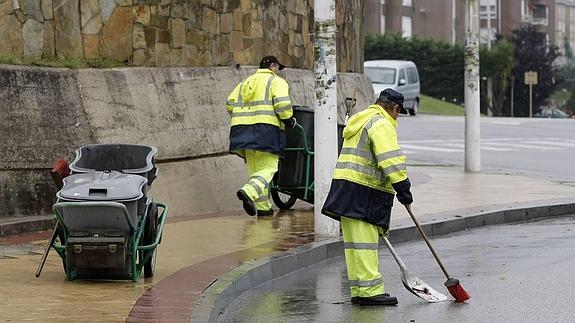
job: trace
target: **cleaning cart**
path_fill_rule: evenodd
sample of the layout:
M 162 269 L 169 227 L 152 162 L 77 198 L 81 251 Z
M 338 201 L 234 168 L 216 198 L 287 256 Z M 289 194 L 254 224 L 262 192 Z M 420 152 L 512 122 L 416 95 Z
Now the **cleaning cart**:
M 270 188 L 270 194 L 275 205 L 281 209 L 290 209 L 298 199 L 314 204 L 314 110 L 308 107 L 302 106 L 293 106 L 294 116 L 297 120 L 297 124 L 294 128 L 286 130 L 286 145 L 284 155 L 280 160 L 278 168 Z M 338 125 L 338 148 L 340 152 L 343 142 L 342 136 L 344 125 Z
M 80 279 L 126 279 L 138 281 L 143 270 L 144 277 L 150 277 L 154 275 L 157 252 L 157 246 L 161 243 L 163 228 L 169 210 L 165 204 L 154 201 L 148 194 L 148 190 L 157 176 L 157 169 L 153 162 L 157 150 L 154 146 L 121 144 L 98 144 L 84 146 L 76 150 L 76 158 L 70 165 L 71 175 L 64 178 L 62 188 L 57 194 L 57 202 L 53 207 L 58 224 L 57 232 L 58 238 L 51 245 L 62 259 L 65 272 L 68 280 Z

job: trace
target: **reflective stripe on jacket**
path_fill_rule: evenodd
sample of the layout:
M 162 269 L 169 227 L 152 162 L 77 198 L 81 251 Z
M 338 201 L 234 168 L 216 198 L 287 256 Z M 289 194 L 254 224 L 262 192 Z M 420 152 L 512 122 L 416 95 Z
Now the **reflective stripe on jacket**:
M 283 130 L 285 127 L 281 120 L 286 120 L 293 116 L 293 112 L 289 95 L 289 87 L 286 81 L 281 78 L 268 69 L 258 69 L 256 73 L 250 76 L 238 85 L 227 98 L 226 106 L 232 117 L 231 122 L 231 126 L 242 125 L 251 125 L 260 123 L 273 125 L 278 127 Z
M 281 155 L 285 145 L 285 127 L 282 121 L 291 118 L 293 113 L 289 96 L 289 87 L 287 82 L 268 69 L 258 69 L 256 73 L 250 76 L 236 86 L 227 99 L 226 107 L 231 116 L 230 142 L 229 151 L 243 157 L 243 150 L 263 151 Z
M 407 177 L 406 158 L 401 151 L 397 139 L 396 127 L 397 123 L 381 106 L 374 104 L 350 118 L 343 134 L 344 138 L 343 146 L 332 178 L 346 180 L 378 190 L 394 194 L 395 192 L 391 184 L 405 180 Z

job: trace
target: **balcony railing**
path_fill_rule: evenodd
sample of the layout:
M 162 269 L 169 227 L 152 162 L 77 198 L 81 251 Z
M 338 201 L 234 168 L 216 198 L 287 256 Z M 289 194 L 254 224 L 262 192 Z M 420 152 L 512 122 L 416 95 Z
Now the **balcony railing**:
M 549 22 L 548 18 L 544 17 L 545 18 L 533 17 L 529 15 L 523 15 L 521 19 L 522 22 L 531 24 L 533 25 L 537 25 L 548 26 Z

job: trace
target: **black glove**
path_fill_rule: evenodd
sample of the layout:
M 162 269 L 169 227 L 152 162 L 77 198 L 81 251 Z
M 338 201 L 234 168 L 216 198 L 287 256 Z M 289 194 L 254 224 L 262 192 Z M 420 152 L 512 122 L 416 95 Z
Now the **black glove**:
M 410 187 L 411 185 L 409 180 L 408 178 L 400 182 L 392 184 L 393 187 L 397 194 L 397 198 L 400 203 L 404 205 L 412 204 L 413 203 L 413 199 L 412 195 L 410 191 Z
M 295 127 L 297 123 L 296 119 L 295 117 L 291 117 L 291 118 L 283 120 L 282 121 L 286 127 L 286 128 L 291 129 Z

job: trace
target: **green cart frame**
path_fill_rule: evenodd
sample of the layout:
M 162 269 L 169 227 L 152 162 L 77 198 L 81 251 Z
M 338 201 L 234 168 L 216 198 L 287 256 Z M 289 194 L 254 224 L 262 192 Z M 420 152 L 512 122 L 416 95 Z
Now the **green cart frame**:
M 72 265 L 70 259 L 70 253 L 76 251 L 74 245 L 68 243 L 70 239 L 69 230 L 65 223 L 63 214 L 63 210 L 67 208 L 84 208 L 88 207 L 101 208 L 110 208 L 120 212 L 124 215 L 129 231 L 125 240 L 126 245 L 127 257 L 130 263 L 123 269 L 124 274 L 117 277 L 107 277 L 109 278 L 130 279 L 135 282 L 139 280 L 143 269 L 145 277 L 152 277 L 155 269 L 155 264 L 157 252 L 157 247 L 161 242 L 163 229 L 168 213 L 168 209 L 167 205 L 157 202 L 153 202 L 151 198 L 147 198 L 145 211 L 143 215 L 139 216 L 139 223 L 132 223 L 131 219 L 126 206 L 121 203 L 115 202 L 61 202 L 57 203 L 53 206 L 53 210 L 58 223 L 57 235 L 60 241 L 54 241 L 51 246 L 58 254 L 62 259 L 65 272 L 68 280 L 74 280 L 78 276 L 75 269 Z M 158 215 L 158 209 L 162 210 Z M 120 253 L 118 257 L 124 257 Z
M 270 187 L 270 194 L 275 205 L 281 209 L 290 209 L 298 199 L 314 204 L 314 193 L 313 166 L 314 154 L 312 144 L 306 134 L 304 127 L 298 123 L 294 128 L 285 132 L 287 136 L 295 137 L 298 139 L 291 142 L 291 146 L 289 140 L 285 150 L 285 157 L 280 160 L 278 171 L 275 175 Z M 290 180 L 295 176 L 294 172 L 297 173 L 298 180 Z M 290 165 L 292 169 L 288 169 Z

